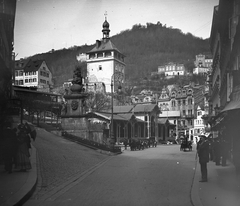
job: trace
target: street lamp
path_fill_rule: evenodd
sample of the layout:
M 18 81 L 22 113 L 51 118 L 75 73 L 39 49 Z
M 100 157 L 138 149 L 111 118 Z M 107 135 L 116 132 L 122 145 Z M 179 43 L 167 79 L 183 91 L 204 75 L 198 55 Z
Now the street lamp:
M 114 128 L 113 125 L 113 82 L 111 79 L 111 124 L 110 133 L 111 143 L 113 147 L 115 143 L 114 133 L 113 128 Z

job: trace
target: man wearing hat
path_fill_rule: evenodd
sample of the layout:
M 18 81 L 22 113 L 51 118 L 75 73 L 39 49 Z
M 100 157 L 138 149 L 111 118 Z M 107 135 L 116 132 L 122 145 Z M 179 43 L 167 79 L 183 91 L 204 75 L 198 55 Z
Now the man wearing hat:
M 199 143 L 197 152 L 198 152 L 200 167 L 201 167 L 201 171 L 202 179 L 201 178 L 200 182 L 207 182 L 208 178 L 207 177 L 207 164 L 209 161 L 209 143 L 206 136 L 202 135 L 200 137 L 200 143 Z

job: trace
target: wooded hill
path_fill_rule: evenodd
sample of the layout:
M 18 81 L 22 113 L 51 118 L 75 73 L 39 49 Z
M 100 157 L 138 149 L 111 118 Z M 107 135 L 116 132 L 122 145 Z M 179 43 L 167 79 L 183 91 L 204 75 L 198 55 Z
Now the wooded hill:
M 112 41 L 119 50 L 126 56 L 125 60 L 126 66 L 126 80 L 129 82 L 135 82 L 150 76 L 150 72 L 157 71 L 158 66 L 163 65 L 170 62 L 183 63 L 187 70 L 191 71 L 194 67 L 195 56 L 200 53 L 205 54 L 210 53 L 208 39 L 203 39 L 196 37 L 189 33 L 185 34 L 179 29 L 164 26 L 159 22 L 156 24 L 148 23 L 145 25 L 137 24 L 132 27 L 132 29 L 123 31 L 116 35 L 111 37 Z M 89 45 L 75 46 L 70 48 L 39 54 L 33 56 L 34 59 L 45 59 L 49 67 L 53 74 L 55 86 L 61 86 L 65 80 L 72 78 L 74 68 L 78 63 L 76 58 L 79 54 L 88 52 L 90 50 L 94 47 L 94 42 L 93 45 Z

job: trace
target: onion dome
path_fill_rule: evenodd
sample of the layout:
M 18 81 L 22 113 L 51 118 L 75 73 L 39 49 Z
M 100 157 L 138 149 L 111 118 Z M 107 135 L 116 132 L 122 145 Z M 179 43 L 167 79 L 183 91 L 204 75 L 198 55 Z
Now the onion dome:
M 103 34 L 103 39 L 108 39 L 109 37 L 110 30 L 109 27 L 110 26 L 106 19 L 105 20 L 102 26 L 103 26 L 102 32 Z

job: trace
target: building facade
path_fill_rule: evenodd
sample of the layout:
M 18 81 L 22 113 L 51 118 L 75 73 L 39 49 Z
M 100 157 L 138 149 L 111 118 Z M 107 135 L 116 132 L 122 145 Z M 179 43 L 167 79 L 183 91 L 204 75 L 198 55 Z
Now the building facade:
M 34 60 L 28 59 L 30 60 L 19 60 L 15 62 L 15 80 L 14 85 L 19 86 L 31 87 L 35 87 L 39 90 L 43 90 L 50 91 L 53 85 L 52 78 L 52 74 L 44 60 Z
M 218 5 L 214 7 L 210 40 L 210 46 L 213 57 L 213 69 L 210 78 L 210 83 L 211 81 L 209 92 L 210 97 L 209 100 L 209 116 L 208 120 L 211 125 L 211 131 L 215 136 L 213 137 L 219 137 L 221 141 L 228 143 L 227 158 L 232 159 L 234 164 L 240 173 L 240 140 L 239 136 L 240 130 L 239 124 L 240 118 L 240 48 L 240 26 L 239 22 L 240 10 L 240 1 L 236 0 L 228 1 L 220 0 Z
M 158 72 L 159 74 L 164 73 L 166 77 L 167 76 L 175 76 L 184 75 L 185 73 L 185 68 L 183 64 L 179 64 L 171 62 L 168 63 L 168 64 L 160 66 L 158 66 Z
M 111 92 L 111 83 L 113 86 L 113 91 L 116 91 L 120 85 L 124 91 L 125 71 L 126 66 L 124 60 L 125 57 L 117 48 L 112 42 L 109 35 L 110 33 L 109 24 L 105 18 L 102 31 L 103 35 L 102 40 L 97 40 L 95 47 L 91 51 L 87 52 L 87 60 L 86 58 L 87 66 L 87 83 L 89 84 L 100 83 L 104 85 L 106 92 Z
M 11 89 L 12 81 L 12 77 L 14 65 L 14 55 L 13 51 L 14 47 L 14 26 L 15 22 L 16 4 L 16 0 L 2 0 L 0 4 L 0 17 L 1 15 L 0 22 L 0 86 L 1 84 L 0 91 L 0 96 L 1 102 L 0 106 L 1 112 L 5 111 L 4 110 L 4 105 L 1 104 L 6 104 L 6 101 L 10 99 L 12 95 L 12 87 Z
M 198 74 L 203 75 L 207 75 L 207 73 L 211 71 L 213 61 L 212 57 L 208 56 L 209 55 L 198 54 L 197 56 L 196 54 L 196 59 L 194 63 L 195 64 L 195 68 L 193 70 L 193 74 L 200 75 Z
M 189 85 L 179 88 L 176 87 L 171 90 L 170 97 L 170 111 L 180 111 L 180 118 L 179 118 L 177 123 L 178 127 L 178 132 L 177 136 L 179 137 L 182 134 L 189 135 L 190 138 L 193 133 L 193 129 L 194 123 L 193 121 L 194 117 L 194 95 L 193 88 Z

